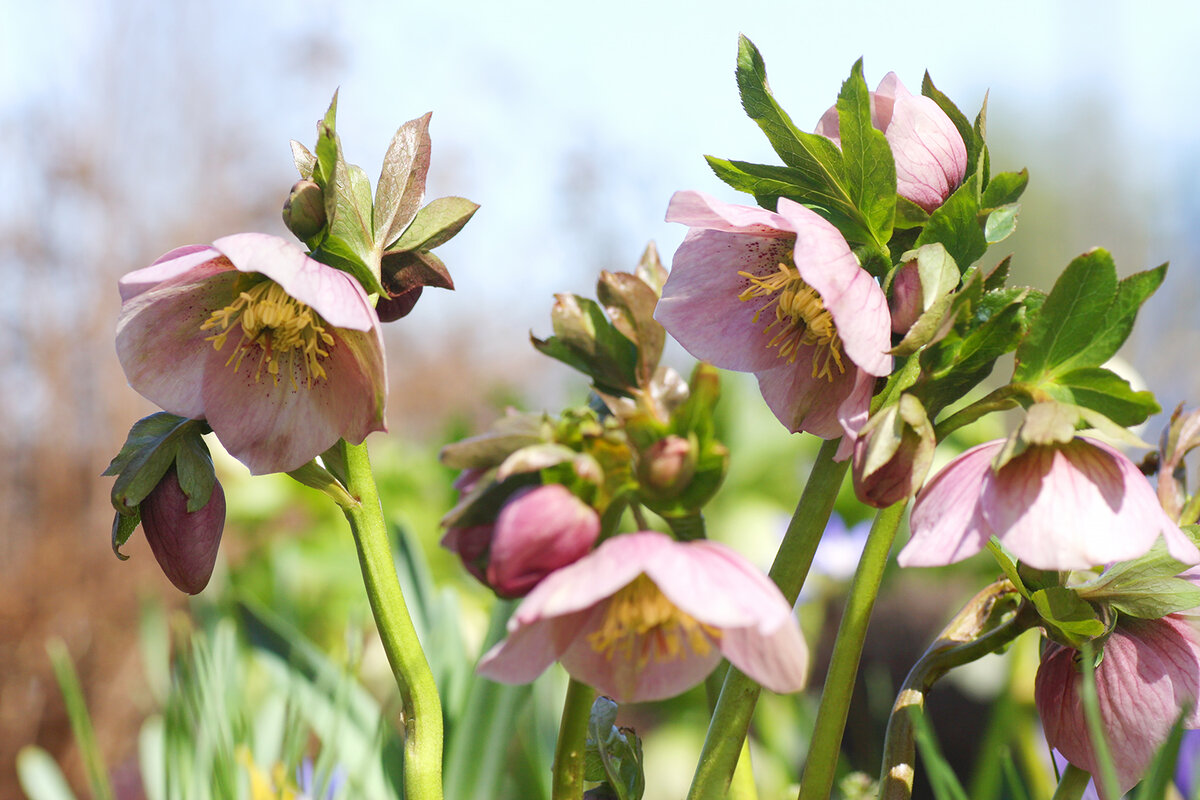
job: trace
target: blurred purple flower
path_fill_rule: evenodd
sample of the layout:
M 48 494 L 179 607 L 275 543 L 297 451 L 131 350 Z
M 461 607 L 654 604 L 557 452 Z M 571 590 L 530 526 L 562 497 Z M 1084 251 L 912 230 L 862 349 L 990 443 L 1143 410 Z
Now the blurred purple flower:
M 117 353 L 132 388 L 167 411 L 186 417 L 205 419 L 229 452 L 257 474 L 295 470 L 343 438 L 358 444 L 372 431 L 383 430 L 387 385 L 380 324 L 364 290 L 352 276 L 309 258 L 298 246 L 274 236 L 245 232 L 219 239 L 211 246 L 194 245 L 173 250 L 148 267 L 126 274 L 119 283 L 123 303 L 116 334 Z

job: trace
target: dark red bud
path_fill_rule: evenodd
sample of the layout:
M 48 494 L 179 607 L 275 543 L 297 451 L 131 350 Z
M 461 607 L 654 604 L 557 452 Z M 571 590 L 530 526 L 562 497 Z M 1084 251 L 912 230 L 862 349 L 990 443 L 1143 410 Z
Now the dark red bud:
M 140 505 L 142 526 L 153 553 L 165 574 L 178 589 L 189 594 L 197 594 L 205 588 L 212 574 L 223 529 L 226 507 L 223 490 L 219 482 L 215 482 L 207 505 L 195 512 L 187 512 L 187 498 L 180 485 L 173 465 Z

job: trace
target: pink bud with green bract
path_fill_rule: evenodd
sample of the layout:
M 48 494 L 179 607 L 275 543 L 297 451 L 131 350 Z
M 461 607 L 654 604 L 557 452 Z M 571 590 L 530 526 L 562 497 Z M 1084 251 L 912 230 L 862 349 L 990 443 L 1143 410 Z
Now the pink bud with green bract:
M 870 95 L 872 125 L 885 134 L 891 148 L 895 164 L 898 194 L 929 212 L 939 207 L 962 182 L 967 168 L 967 151 L 961 135 L 946 113 L 931 98 L 911 94 L 894 73 L 889 72 Z M 815 129 L 815 133 L 825 136 L 840 145 L 838 112 L 835 105 L 824 114 Z
M 725 369 L 755 373 L 767 404 L 782 423 L 793 432 L 806 431 L 829 440 L 846 434 L 849 443 L 865 421 L 876 378 L 891 373 L 890 322 L 885 295 L 874 278 L 860 266 L 838 229 L 810 210 L 785 198 L 778 201 L 778 213 L 750 207 L 727 204 L 701 192 L 677 192 L 672 199 L 666 219 L 691 226 L 675 257 L 654 316 L 694 357 Z
M 1171 556 L 1184 564 L 1200 563 L 1200 552 L 1162 509 L 1149 482 L 1127 457 L 1103 442 L 1078 437 L 1065 444 L 1032 445 L 996 471 L 991 464 L 1006 442 L 1000 439 L 971 448 L 944 467 L 918 494 L 909 520 L 913 536 L 897 558 L 901 566 L 937 566 L 957 562 L 980 551 L 994 534 L 1018 560 L 1043 570 L 1075 570 L 1137 558 L 1148 551 L 1161 535 Z
M 793 692 L 803 688 L 807 673 L 808 653 L 791 608 L 776 585 L 733 550 L 711 541 L 677 542 L 661 532 L 640 532 L 613 536 L 581 560 L 546 577 L 523 601 L 508 622 L 508 637 L 485 655 L 477 669 L 482 676 L 506 683 L 530 683 L 557 659 L 572 676 L 620 702 L 639 702 L 673 697 L 700 682 L 724 657 L 758 683 L 775 692 Z
M 1192 621 L 1177 614 L 1157 619 L 1122 617 L 1104 645 L 1103 658 L 1095 668 L 1096 692 L 1101 720 L 1119 789 L 1122 794 L 1141 779 L 1181 713 L 1187 709 L 1184 727 L 1200 727 L 1200 715 L 1194 706 L 1200 693 L 1200 638 Z M 1083 674 L 1077 650 L 1051 642 L 1043 653 L 1035 684 L 1035 699 L 1048 743 L 1078 767 L 1098 777 L 1100 769 L 1082 703 Z M 1102 800 L 1117 800 L 1118 795 L 1106 796 L 1101 792 Z
M 215 481 L 209 501 L 195 513 L 187 510 L 188 499 L 180 485 L 173 465 L 140 504 L 141 523 L 151 549 L 162 570 L 176 587 L 187 594 L 197 594 L 207 586 L 213 570 L 223 530 L 226 508 L 224 493 L 220 483 Z
M 166 411 L 186 417 L 205 419 L 227 450 L 256 474 L 296 470 L 343 438 L 358 444 L 372 431 L 383 430 L 387 383 L 380 324 L 361 285 L 350 275 L 309 258 L 298 246 L 270 234 L 244 233 L 221 238 L 211 246 L 194 245 L 173 250 L 148 267 L 126 274 L 119 283 L 123 303 L 116 333 L 117 353 L 131 387 Z

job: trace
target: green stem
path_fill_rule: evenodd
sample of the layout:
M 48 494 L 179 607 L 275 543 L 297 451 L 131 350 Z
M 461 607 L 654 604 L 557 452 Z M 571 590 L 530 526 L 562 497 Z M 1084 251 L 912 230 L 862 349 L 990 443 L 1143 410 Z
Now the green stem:
M 706 538 L 706 527 L 704 517 L 700 512 L 687 515 L 675 516 L 668 516 L 664 518 L 676 538 L 681 541 L 692 541 Z
M 1080 651 L 1082 670 L 1082 688 L 1081 697 L 1087 727 L 1095 759 L 1100 767 L 1098 774 L 1093 776 L 1102 797 L 1119 797 L 1118 782 L 1110 749 L 1106 738 L 1104 722 L 1100 713 L 1095 677 L 1095 653 L 1091 641 L 1081 644 Z
M 770 576 L 780 588 L 789 605 L 794 605 L 810 568 L 815 552 L 833 509 L 834 503 L 849 465 L 849 461 L 837 462 L 833 460 L 839 445 L 838 439 L 822 444 L 804 490 L 772 566 Z M 688 795 L 688 800 L 719 800 L 725 797 L 734 773 L 760 690 L 759 685 L 730 665 L 712 718 Z
M 580 800 L 583 794 L 584 774 L 584 761 L 588 724 L 595 693 L 591 687 L 572 678 L 568 685 L 554 758 L 552 786 L 552 800 Z
M 952 432 L 979 419 L 989 413 L 1006 410 L 1016 407 L 1018 403 L 1014 396 L 1021 390 L 1016 385 L 1010 384 L 995 390 L 979 400 L 961 409 L 934 426 L 937 440 L 941 441 Z
M 1089 773 L 1072 764 L 1068 764 L 1053 795 L 1052 800 L 1080 800 L 1091 778 Z
M 440 800 L 442 796 L 442 751 L 443 743 L 442 710 L 436 686 L 404 599 L 395 568 L 390 542 L 365 444 L 353 445 L 341 442 L 341 451 L 346 466 L 347 489 L 357 503 L 342 507 L 354 537 L 371 609 L 401 697 L 404 732 L 404 795 L 411 800 Z
M 826 800 L 832 789 L 846 719 L 868 624 L 895 534 L 907 504 L 907 498 L 884 509 L 877 514 L 849 591 L 845 610 L 838 630 L 811 740 L 811 745 L 801 782 L 799 800 Z
M 976 660 L 1006 645 L 1038 622 L 1038 616 L 1029 604 L 1022 605 L 1014 616 L 997 627 L 987 630 L 999 602 L 1011 602 L 1019 597 L 1012 583 L 1005 578 L 987 587 L 966 604 L 911 669 L 898 694 L 888 723 L 880 779 L 880 800 L 910 800 L 914 778 L 915 750 L 913 715 L 923 711 L 926 696 L 933 684 L 951 669 Z

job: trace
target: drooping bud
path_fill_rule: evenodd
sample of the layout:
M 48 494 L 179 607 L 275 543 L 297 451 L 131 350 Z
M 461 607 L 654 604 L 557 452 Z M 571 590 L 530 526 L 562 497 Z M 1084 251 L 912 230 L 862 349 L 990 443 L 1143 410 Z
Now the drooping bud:
M 902 335 L 908 332 L 924 310 L 921 281 L 917 262 L 913 260 L 903 265 L 897 272 L 893 280 L 889 302 L 893 333 Z
M 935 433 L 922 405 L 915 396 L 904 394 L 899 402 L 884 409 L 870 419 L 861 431 L 855 444 L 852 469 L 855 491 L 860 500 L 878 508 L 883 508 L 914 494 L 921 488 L 931 463 L 936 443 Z
M 561 485 L 552 484 L 520 490 L 514 494 L 501 510 L 497 518 L 491 542 L 486 572 L 487 582 L 499 595 L 506 597 L 522 597 L 548 574 L 581 558 L 589 552 L 599 535 L 600 521 L 598 514 Z
M 638 476 L 642 491 L 658 497 L 667 498 L 676 496 L 689 485 L 695 472 L 696 456 L 694 449 L 688 439 L 672 434 L 656 442 L 642 454 L 638 464 Z
M 282 214 L 285 225 L 300 239 L 306 242 L 321 232 L 327 221 L 322 189 L 312 180 L 301 180 L 294 184 L 283 207 Z
M 226 507 L 223 490 L 219 482 L 214 483 L 211 495 L 206 505 L 194 512 L 187 511 L 188 499 L 180 485 L 176 471 L 173 465 L 140 505 L 142 526 L 156 559 L 166 575 L 177 588 L 188 594 L 197 594 L 205 588 L 212 574 L 223 530 Z

